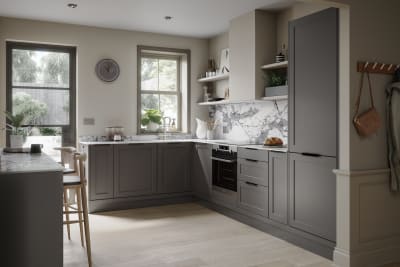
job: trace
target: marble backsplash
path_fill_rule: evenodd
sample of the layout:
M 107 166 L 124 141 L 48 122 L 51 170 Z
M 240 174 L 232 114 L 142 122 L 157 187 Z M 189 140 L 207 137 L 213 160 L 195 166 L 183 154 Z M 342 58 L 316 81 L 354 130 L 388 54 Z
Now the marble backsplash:
M 266 137 L 274 136 L 279 137 L 287 144 L 288 130 L 288 104 L 287 99 L 275 102 L 271 101 L 248 103 L 243 103 L 224 105 L 219 105 L 210 110 L 210 117 L 215 119 L 218 123 L 213 136 L 217 139 L 227 139 L 242 142 L 263 143 Z

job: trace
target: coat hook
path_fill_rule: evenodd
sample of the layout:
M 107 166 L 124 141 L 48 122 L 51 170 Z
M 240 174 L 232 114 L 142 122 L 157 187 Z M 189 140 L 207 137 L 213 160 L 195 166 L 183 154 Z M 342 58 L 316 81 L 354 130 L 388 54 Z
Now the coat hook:
M 380 70 L 383 70 L 386 64 L 382 63 L 382 66 L 381 64 Z
M 368 61 L 367 61 L 364 66 L 364 70 L 368 67 L 369 63 Z
M 389 71 L 392 69 L 393 65 L 394 64 L 390 64 L 388 68 L 388 72 Z
M 375 62 L 372 68 L 373 68 L 374 71 L 378 63 L 376 62 Z
M 396 67 L 396 70 L 400 68 L 400 64 L 399 63 Z

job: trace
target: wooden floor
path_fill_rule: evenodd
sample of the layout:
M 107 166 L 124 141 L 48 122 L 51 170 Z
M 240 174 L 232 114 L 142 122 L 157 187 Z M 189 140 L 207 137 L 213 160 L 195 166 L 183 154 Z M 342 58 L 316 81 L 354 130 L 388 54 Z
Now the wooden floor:
M 292 267 L 296 266 L 309 267 L 326 267 L 331 266 L 332 262 L 295 246 L 194 203 L 99 213 L 90 216 L 90 220 L 92 243 L 92 251 L 94 266 L 121 267 L 199 267 L 203 266 L 250 267 Z M 72 228 L 72 240 L 68 241 L 64 229 L 64 267 L 73 267 L 87 266 L 85 250 L 80 246 L 79 229 L 75 224 Z

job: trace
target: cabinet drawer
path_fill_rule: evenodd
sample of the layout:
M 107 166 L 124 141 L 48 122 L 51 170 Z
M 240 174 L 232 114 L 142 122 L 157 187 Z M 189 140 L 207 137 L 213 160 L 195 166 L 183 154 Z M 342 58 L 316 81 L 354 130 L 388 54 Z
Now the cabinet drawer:
M 238 161 L 238 176 L 239 180 L 246 181 L 247 181 L 258 184 L 259 185 L 268 186 L 268 162 L 263 161 L 259 161 L 251 159 L 243 159 L 239 158 Z
M 254 183 L 248 182 L 238 181 L 238 206 L 243 210 L 247 211 L 250 215 L 255 214 L 260 215 L 266 217 L 268 216 L 268 188 L 264 186 L 258 185 Z
M 268 151 L 266 150 L 257 149 L 251 148 L 247 148 L 239 147 L 238 150 L 238 158 L 250 159 L 267 162 L 268 160 Z

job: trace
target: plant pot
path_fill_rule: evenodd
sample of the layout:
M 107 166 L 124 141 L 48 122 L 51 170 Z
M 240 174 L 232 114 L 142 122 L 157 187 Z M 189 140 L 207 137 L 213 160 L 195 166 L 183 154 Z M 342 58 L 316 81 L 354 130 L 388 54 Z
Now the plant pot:
M 159 124 L 153 122 L 149 122 L 146 126 L 146 130 L 152 132 L 154 132 L 158 130 L 159 126 Z
M 21 135 L 10 135 L 10 147 L 13 148 L 21 148 L 23 145 L 24 141 L 24 137 Z

